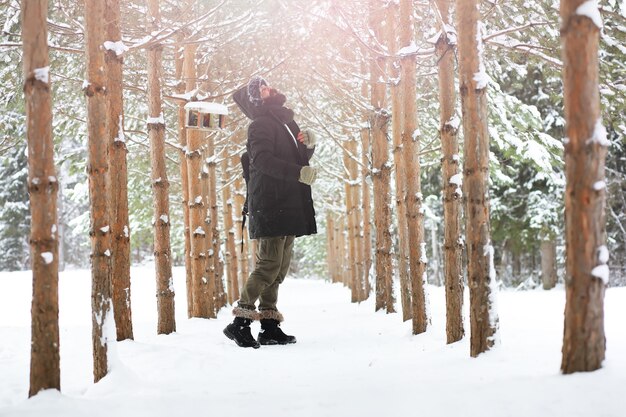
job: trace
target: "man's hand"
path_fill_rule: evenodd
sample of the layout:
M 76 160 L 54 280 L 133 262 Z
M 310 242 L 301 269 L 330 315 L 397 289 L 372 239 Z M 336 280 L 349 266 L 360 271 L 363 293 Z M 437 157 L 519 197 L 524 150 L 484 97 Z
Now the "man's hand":
M 314 133 L 310 130 L 299 131 L 297 138 L 298 141 L 302 143 L 309 149 L 311 149 L 315 147 L 316 143 L 316 137 Z
M 317 169 L 309 166 L 304 166 L 301 168 L 299 180 L 300 182 L 305 184 L 310 185 L 315 181 L 317 174 Z

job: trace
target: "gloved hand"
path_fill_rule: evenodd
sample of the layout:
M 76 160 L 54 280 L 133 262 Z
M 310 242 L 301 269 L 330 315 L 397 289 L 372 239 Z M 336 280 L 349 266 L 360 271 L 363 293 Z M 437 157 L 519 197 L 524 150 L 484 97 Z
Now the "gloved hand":
M 300 182 L 309 185 L 310 185 L 315 181 L 317 174 L 317 169 L 310 166 L 303 166 L 300 171 L 299 183 Z
M 309 149 L 311 149 L 315 147 L 316 143 L 316 137 L 312 130 L 305 130 L 304 131 L 300 131 L 298 134 L 298 138 L 296 139 L 302 143 Z

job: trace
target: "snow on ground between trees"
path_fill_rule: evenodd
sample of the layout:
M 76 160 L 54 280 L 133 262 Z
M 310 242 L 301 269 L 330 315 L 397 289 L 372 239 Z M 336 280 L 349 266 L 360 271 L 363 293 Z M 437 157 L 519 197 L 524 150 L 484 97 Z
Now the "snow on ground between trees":
M 281 292 L 279 304 L 286 319 L 282 326 L 286 332 L 297 336 L 298 344 L 287 346 L 269 346 L 256 350 L 239 348 L 222 334 L 222 329 L 231 320 L 230 309 L 223 309 L 216 320 L 186 319 L 184 270 L 175 267 L 177 333 L 157 336 L 154 267 L 132 268 L 132 302 L 135 340 L 117 343 L 111 373 L 96 385 L 92 384 L 90 274 L 87 270 L 64 271 L 60 276 L 61 394 L 48 390 L 27 401 L 29 375 L 31 272 L 1 273 L 0 283 L 0 416 L 101 416 L 252 415 L 265 411 L 270 416 L 397 416 L 404 415 L 445 416 L 623 416 L 626 404 L 623 388 L 626 384 L 626 328 L 622 320 L 626 315 L 626 288 L 609 288 L 606 293 L 605 317 L 607 340 L 607 358 L 601 371 L 564 376 L 559 373 L 563 329 L 564 289 L 499 292 L 500 346 L 476 359 L 469 358 L 468 305 L 465 301 L 466 337 L 460 343 L 445 345 L 445 304 L 443 288 L 427 286 L 432 322 L 426 334 L 412 337 L 410 322 L 402 323 L 400 314 L 373 313 L 373 298 L 359 305 L 351 304 L 349 290 L 320 280 L 287 279 Z M 258 324 L 253 324 L 253 335 L 258 334 Z

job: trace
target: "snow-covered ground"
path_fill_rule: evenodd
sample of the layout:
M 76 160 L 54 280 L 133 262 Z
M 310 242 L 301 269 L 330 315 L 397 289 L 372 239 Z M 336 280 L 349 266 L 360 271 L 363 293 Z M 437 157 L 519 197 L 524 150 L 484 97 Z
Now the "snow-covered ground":
M 176 334 L 156 336 L 156 301 L 153 269 L 146 267 L 132 269 L 132 301 L 135 341 L 119 342 L 112 372 L 98 384 L 92 384 L 90 300 L 90 271 L 70 271 L 60 274 L 60 304 L 62 392 L 46 391 L 28 400 L 31 284 L 30 273 L 0 273 L 0 416 L 118 416 L 292 416 L 495 416 L 564 416 L 626 417 L 626 288 L 608 289 L 606 299 L 607 358 L 601 371 L 563 376 L 559 372 L 564 302 L 564 290 L 518 292 L 506 291 L 499 293 L 501 343 L 496 349 L 475 359 L 469 357 L 468 337 L 453 345 L 445 345 L 444 289 L 428 287 L 432 324 L 426 334 L 412 337 L 409 323 L 402 323 L 400 314 L 374 313 L 372 300 L 359 305 L 351 304 L 348 289 L 319 280 L 287 279 L 281 291 L 279 305 L 286 318 L 283 328 L 299 338 L 296 345 L 241 349 L 223 336 L 222 329 L 231 319 L 229 308 L 221 312 L 217 320 L 186 319 L 184 270 L 175 269 L 177 328 Z

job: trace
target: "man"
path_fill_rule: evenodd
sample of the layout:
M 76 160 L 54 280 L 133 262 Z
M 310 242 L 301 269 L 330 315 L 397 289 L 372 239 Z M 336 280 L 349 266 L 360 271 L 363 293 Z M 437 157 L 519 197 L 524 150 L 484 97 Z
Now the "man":
M 315 215 L 310 186 L 316 178 L 316 170 L 308 165 L 315 146 L 315 137 L 311 132 L 301 131 L 293 118 L 293 111 L 285 107 L 286 97 L 268 84 L 262 77 L 253 77 L 247 86 L 234 93 L 233 98 L 244 114 L 253 121 L 248 128 L 247 155 L 242 156 L 243 163 L 249 160 L 248 202 L 250 239 L 258 239 L 255 268 L 246 282 L 237 306 L 233 309 L 234 321 L 224 329 L 224 334 L 242 347 L 258 348 L 261 344 L 268 345 L 296 343 L 296 338 L 285 334 L 280 327 L 283 317 L 277 308 L 278 290 L 288 271 L 293 251 L 294 237 L 316 233 Z M 258 319 L 262 323 L 257 342 L 251 335 L 250 323 Z M 259 305 L 258 313 L 255 305 L 258 299 Z

